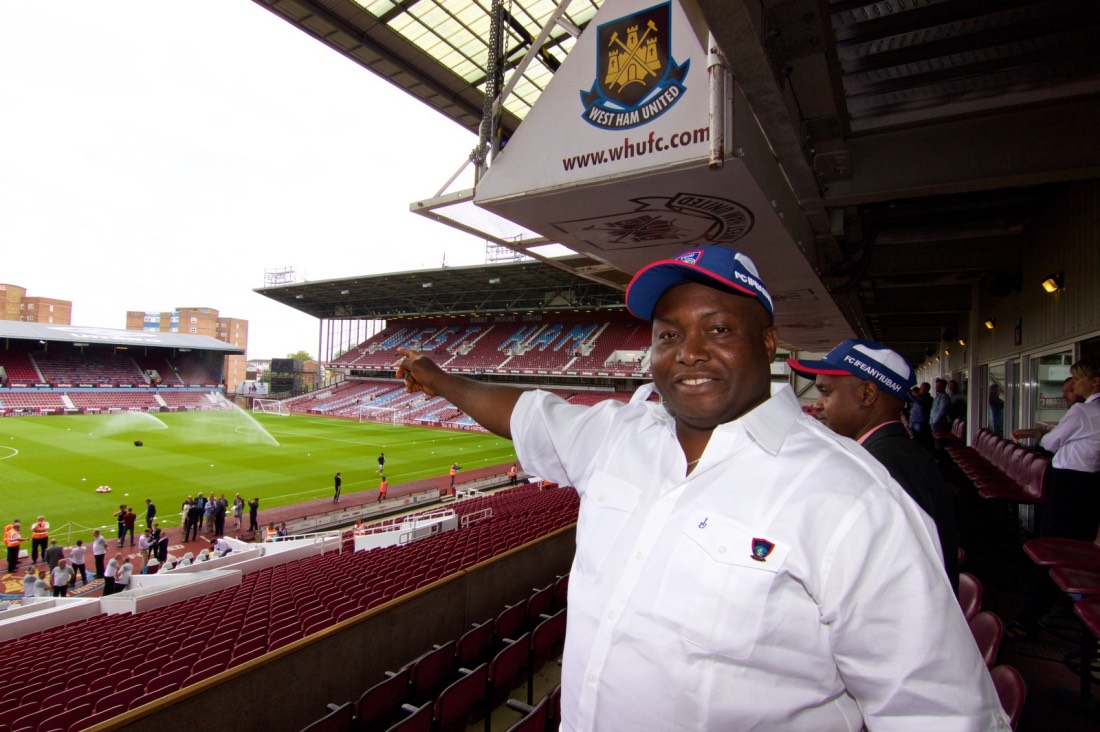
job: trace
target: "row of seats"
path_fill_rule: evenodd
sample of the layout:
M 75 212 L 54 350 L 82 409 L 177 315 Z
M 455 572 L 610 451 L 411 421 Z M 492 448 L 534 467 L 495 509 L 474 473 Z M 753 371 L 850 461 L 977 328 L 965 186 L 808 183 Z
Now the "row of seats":
M 1000 499 L 1016 503 L 1040 504 L 1045 502 L 1049 487 L 1051 460 L 1048 455 L 1026 448 L 983 427 L 977 434 L 973 446 L 957 445 L 948 446 L 944 449 L 955 465 L 983 498 Z
M 0 671 L 0 689 L 14 689 L 0 700 L 0 729 L 31 729 L 55 713 L 69 723 L 48 729 L 83 729 L 86 719 L 112 708 L 114 716 L 288 644 L 426 584 L 575 521 L 578 498 L 570 488 L 539 492 L 523 487 L 523 497 L 507 496 L 514 488 L 496 494 L 507 498 L 492 519 L 469 528 L 435 535 L 407 545 L 361 552 L 333 552 L 290 562 L 246 575 L 240 585 L 139 614 L 102 615 L 0 643 L 0 656 L 34 660 L 30 678 L 51 679 L 41 687 L 25 684 L 26 667 L 21 665 Z M 120 646 L 117 638 L 132 639 Z
M 311 732 L 347 732 L 351 730 L 370 732 L 393 729 L 422 729 L 440 732 L 460 732 L 483 717 L 486 731 L 490 729 L 494 709 L 502 706 L 512 693 L 526 684 L 527 704 L 533 702 L 534 676 L 546 662 L 559 656 L 565 637 L 568 575 L 553 584 L 533 591 L 530 597 L 506 607 L 495 617 L 475 625 L 460 637 L 434 647 L 364 691 L 356 701 L 329 705 L 329 713 L 306 728 Z
M 635 371 L 639 368 L 635 363 L 607 363 L 616 350 L 647 350 L 650 344 L 649 326 L 633 320 L 592 321 L 582 322 L 574 319 L 547 319 L 538 323 L 497 323 L 486 326 L 447 322 L 427 326 L 392 320 L 387 328 L 334 359 L 333 365 L 369 369 L 388 369 L 399 357 L 396 348 L 410 347 L 432 354 L 444 369 L 456 371 L 469 370 L 486 371 L 567 370 L 585 373 L 610 370 Z M 513 354 L 514 344 L 526 349 L 524 353 Z M 578 352 L 582 346 L 588 353 L 587 357 Z
M 1076 670 L 1080 679 L 1080 697 L 1084 700 L 1090 700 L 1094 669 L 1100 657 L 1100 646 L 1097 642 L 1100 638 L 1100 529 L 1091 542 L 1052 536 L 1032 538 L 1024 543 L 1024 553 L 1038 566 L 1049 570 L 1050 577 L 1057 587 L 1074 599 L 1074 609 L 1084 628 L 1081 651 L 1067 658 L 1067 665 Z
M 1014 667 L 1004 664 L 996 664 L 999 648 L 1005 632 L 1005 625 L 998 615 L 988 610 L 982 610 L 983 590 L 981 582 L 972 574 L 961 572 L 959 579 L 959 602 L 980 652 L 991 675 L 1001 704 L 1010 718 L 1012 729 L 1016 729 L 1027 695 L 1026 685 L 1022 677 Z
M 28 353 L 6 352 L 0 355 L 0 365 L 6 369 L 8 385 L 30 386 L 38 383 L 59 384 L 123 384 L 141 387 L 150 385 L 146 372 L 154 369 L 159 374 L 163 385 L 216 386 L 219 380 L 197 356 L 182 356 L 175 366 L 164 358 L 142 357 L 140 361 L 134 357 L 120 355 L 81 353 L 75 350 L 58 352 L 64 346 L 55 346 L 50 352 Z

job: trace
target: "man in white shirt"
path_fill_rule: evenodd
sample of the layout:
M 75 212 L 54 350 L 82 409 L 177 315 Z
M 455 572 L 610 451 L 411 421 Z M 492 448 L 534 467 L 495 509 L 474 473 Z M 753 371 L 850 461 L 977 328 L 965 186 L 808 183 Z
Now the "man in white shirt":
M 108 561 L 103 574 L 104 584 L 103 596 L 109 596 L 115 592 L 115 587 L 116 577 L 122 558 L 121 554 L 117 554 Z
M 67 565 L 67 560 L 62 558 L 51 572 L 52 593 L 54 597 L 66 597 L 69 585 L 73 577 L 73 572 Z
M 133 569 L 131 557 L 127 556 L 123 561 L 116 574 L 114 592 L 119 593 L 123 592 L 127 589 L 130 582 Z
M 70 561 L 73 571 L 73 578 L 69 587 L 75 586 L 76 577 L 79 573 L 82 585 L 87 583 L 87 575 L 85 563 L 86 548 L 83 544 L 82 540 L 77 540 L 70 554 Z
M 38 578 L 33 567 L 29 565 L 23 578 L 23 599 L 22 604 L 27 605 L 33 603 L 36 595 L 35 586 Z
M 95 570 L 97 577 L 105 579 L 105 556 L 107 552 L 107 540 L 102 536 L 98 530 L 94 530 L 93 534 L 92 551 L 96 569 Z
M 653 322 L 652 384 L 641 387 L 628 405 L 610 400 L 593 407 L 574 406 L 548 393 L 477 382 L 443 372 L 426 357 L 406 350 L 397 370 L 408 390 L 442 395 L 494 433 L 514 439 L 520 460 L 530 472 L 578 489 L 582 499 L 569 593 L 569 618 L 562 676 L 562 729 L 807 730 L 1008 730 L 1008 721 L 943 570 L 932 522 L 863 449 L 805 416 L 788 386 L 771 389 L 770 366 L 777 345 L 771 298 L 749 258 L 722 247 L 702 246 L 642 268 L 627 291 L 627 306 L 636 316 Z M 664 403 L 647 400 L 656 390 Z

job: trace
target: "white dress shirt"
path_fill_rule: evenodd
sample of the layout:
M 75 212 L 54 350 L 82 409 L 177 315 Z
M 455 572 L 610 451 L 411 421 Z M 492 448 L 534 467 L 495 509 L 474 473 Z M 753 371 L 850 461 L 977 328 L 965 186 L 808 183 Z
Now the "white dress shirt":
M 567 636 L 562 678 L 562 730 L 861 730 L 1008 730 L 1008 722 L 944 572 L 932 522 L 864 449 L 804 416 L 788 386 L 741 419 L 717 427 L 691 476 L 670 416 L 662 405 L 645 401 L 654 388 L 647 384 L 626 404 L 608 401 L 593 407 L 574 406 L 544 391 L 522 395 L 510 420 L 519 460 L 530 473 L 577 488 L 582 498 L 570 584 Z M 774 546 L 760 561 L 752 555 L 762 540 Z
M 1042 437 L 1040 444 L 1044 449 L 1055 453 L 1052 462 L 1054 468 L 1093 473 L 1100 472 L 1100 392 L 1089 396 L 1085 402 L 1072 405 L 1065 415 L 1053 429 Z

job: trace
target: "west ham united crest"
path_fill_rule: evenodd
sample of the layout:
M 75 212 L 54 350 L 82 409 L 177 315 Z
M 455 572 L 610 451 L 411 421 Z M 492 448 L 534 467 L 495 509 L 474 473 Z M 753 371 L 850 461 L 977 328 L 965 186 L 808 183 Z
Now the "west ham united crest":
M 704 193 L 680 192 L 670 196 L 651 196 L 629 200 L 633 208 L 593 217 L 563 221 L 551 221 L 549 225 L 577 241 L 583 241 L 590 247 L 601 250 L 621 250 L 678 244 L 684 246 L 690 246 L 698 243 L 731 244 L 745 236 L 754 226 L 754 217 L 751 211 L 738 202 Z
M 677 103 L 686 90 L 683 81 L 689 69 L 690 59 L 678 66 L 671 54 L 671 9 L 669 2 L 597 26 L 597 61 L 596 78 L 590 91 L 581 91 L 585 122 L 606 129 L 627 129 L 652 121 Z

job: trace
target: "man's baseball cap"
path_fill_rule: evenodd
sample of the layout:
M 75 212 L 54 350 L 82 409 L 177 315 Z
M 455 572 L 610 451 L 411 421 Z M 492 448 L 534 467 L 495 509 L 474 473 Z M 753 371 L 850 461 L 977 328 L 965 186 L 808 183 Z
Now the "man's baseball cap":
M 725 247 L 714 245 L 701 245 L 677 255 L 673 258 L 655 261 L 644 267 L 635 274 L 626 291 L 626 304 L 631 313 L 643 320 L 651 321 L 656 304 L 662 295 L 674 286 L 688 282 L 695 282 L 716 287 L 755 298 L 763 305 L 774 323 L 774 310 L 772 300 L 751 259 L 746 255 Z
M 915 381 L 912 370 L 904 358 L 883 344 L 871 340 L 849 339 L 839 344 L 820 361 L 788 359 L 788 365 L 798 374 L 810 378 L 820 374 L 842 376 L 855 376 L 862 380 L 875 382 L 882 391 L 902 401 L 911 401 L 910 389 L 914 387 Z

